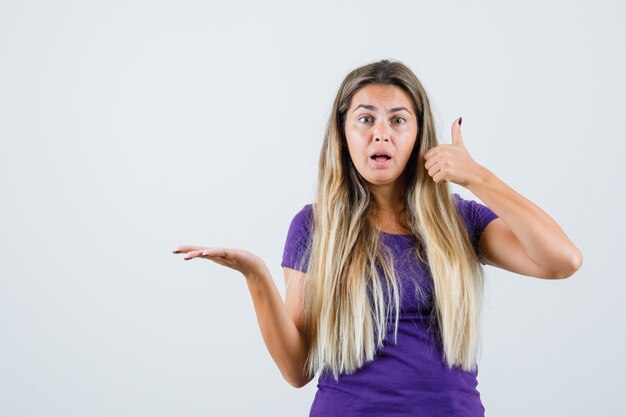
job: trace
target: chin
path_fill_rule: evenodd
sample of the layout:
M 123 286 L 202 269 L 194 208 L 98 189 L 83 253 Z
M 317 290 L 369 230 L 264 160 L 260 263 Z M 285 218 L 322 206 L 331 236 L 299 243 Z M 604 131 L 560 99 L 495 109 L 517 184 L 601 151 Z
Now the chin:
M 373 178 L 369 177 L 371 178 L 365 178 L 367 182 L 373 185 L 385 185 L 390 184 L 397 180 L 397 178 L 390 177 L 378 178 Z

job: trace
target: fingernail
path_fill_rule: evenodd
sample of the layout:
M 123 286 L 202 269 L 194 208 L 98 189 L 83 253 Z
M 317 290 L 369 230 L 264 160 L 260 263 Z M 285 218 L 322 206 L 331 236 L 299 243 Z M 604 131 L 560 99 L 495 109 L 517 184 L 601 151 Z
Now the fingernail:
M 461 125 L 462 121 L 462 117 L 460 117 L 458 122 L 459 126 Z
M 176 251 L 176 250 L 172 252 L 175 254 L 181 253 L 179 252 L 181 251 Z

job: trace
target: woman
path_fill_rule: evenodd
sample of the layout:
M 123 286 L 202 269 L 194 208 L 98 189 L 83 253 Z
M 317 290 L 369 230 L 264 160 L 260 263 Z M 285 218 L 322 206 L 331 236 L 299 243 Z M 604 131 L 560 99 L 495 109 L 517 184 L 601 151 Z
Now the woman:
M 452 143 L 439 145 L 427 94 L 414 73 L 401 63 L 383 60 L 354 69 L 342 82 L 335 100 L 320 154 L 318 186 L 314 204 L 306 204 L 292 219 L 285 245 L 282 264 L 287 285 L 284 304 L 263 260 L 248 251 L 228 248 L 181 246 L 174 253 L 185 253 L 185 259 L 205 258 L 239 271 L 246 277 L 265 343 L 285 379 L 295 387 L 303 387 L 321 370 L 310 416 L 459 416 L 483 416 L 485 411 L 476 388 L 483 278 L 482 263 L 531 277 L 554 279 L 570 277 L 582 264 L 582 254 L 552 218 L 471 158 L 461 136 L 461 117 L 452 123 Z M 481 204 L 449 193 L 448 181 L 467 188 L 486 204 Z

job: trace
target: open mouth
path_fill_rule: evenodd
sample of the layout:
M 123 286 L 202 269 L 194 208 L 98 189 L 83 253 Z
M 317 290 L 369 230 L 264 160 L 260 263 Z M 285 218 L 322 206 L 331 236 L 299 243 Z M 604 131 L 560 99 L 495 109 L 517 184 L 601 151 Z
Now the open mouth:
M 385 161 L 391 159 L 391 157 L 387 155 L 381 154 L 374 154 L 376 155 L 372 155 L 371 158 L 379 162 Z

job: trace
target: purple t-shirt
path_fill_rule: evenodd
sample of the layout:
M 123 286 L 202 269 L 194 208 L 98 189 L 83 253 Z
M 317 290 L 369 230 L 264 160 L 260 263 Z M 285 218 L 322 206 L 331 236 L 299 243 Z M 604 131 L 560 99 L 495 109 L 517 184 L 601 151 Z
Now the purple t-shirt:
M 317 390 L 308 417 L 340 417 L 402 416 L 423 417 L 466 416 L 471 417 L 484 416 L 484 410 L 477 387 L 477 371 L 467 372 L 458 367 L 448 368 L 443 359 L 443 348 L 437 334 L 437 326 L 433 327 L 433 289 L 432 276 L 427 265 L 421 262 L 414 252 L 417 238 L 410 234 L 392 234 L 381 232 L 381 237 L 394 252 L 394 265 L 398 280 L 401 301 L 397 340 L 397 345 L 393 343 L 394 322 L 390 322 L 384 347 L 375 354 L 374 360 L 366 363 L 353 374 L 340 374 L 338 383 L 329 371 L 321 373 L 318 379 Z M 306 247 L 310 233 L 313 213 L 311 204 L 306 204 L 294 217 L 290 225 L 285 245 L 281 266 L 306 272 L 306 262 L 301 269 L 298 262 L 308 259 Z M 454 200 L 459 208 L 475 251 L 479 254 L 478 240 L 487 224 L 498 216 L 486 206 L 473 200 L 466 200 L 454 193 Z

